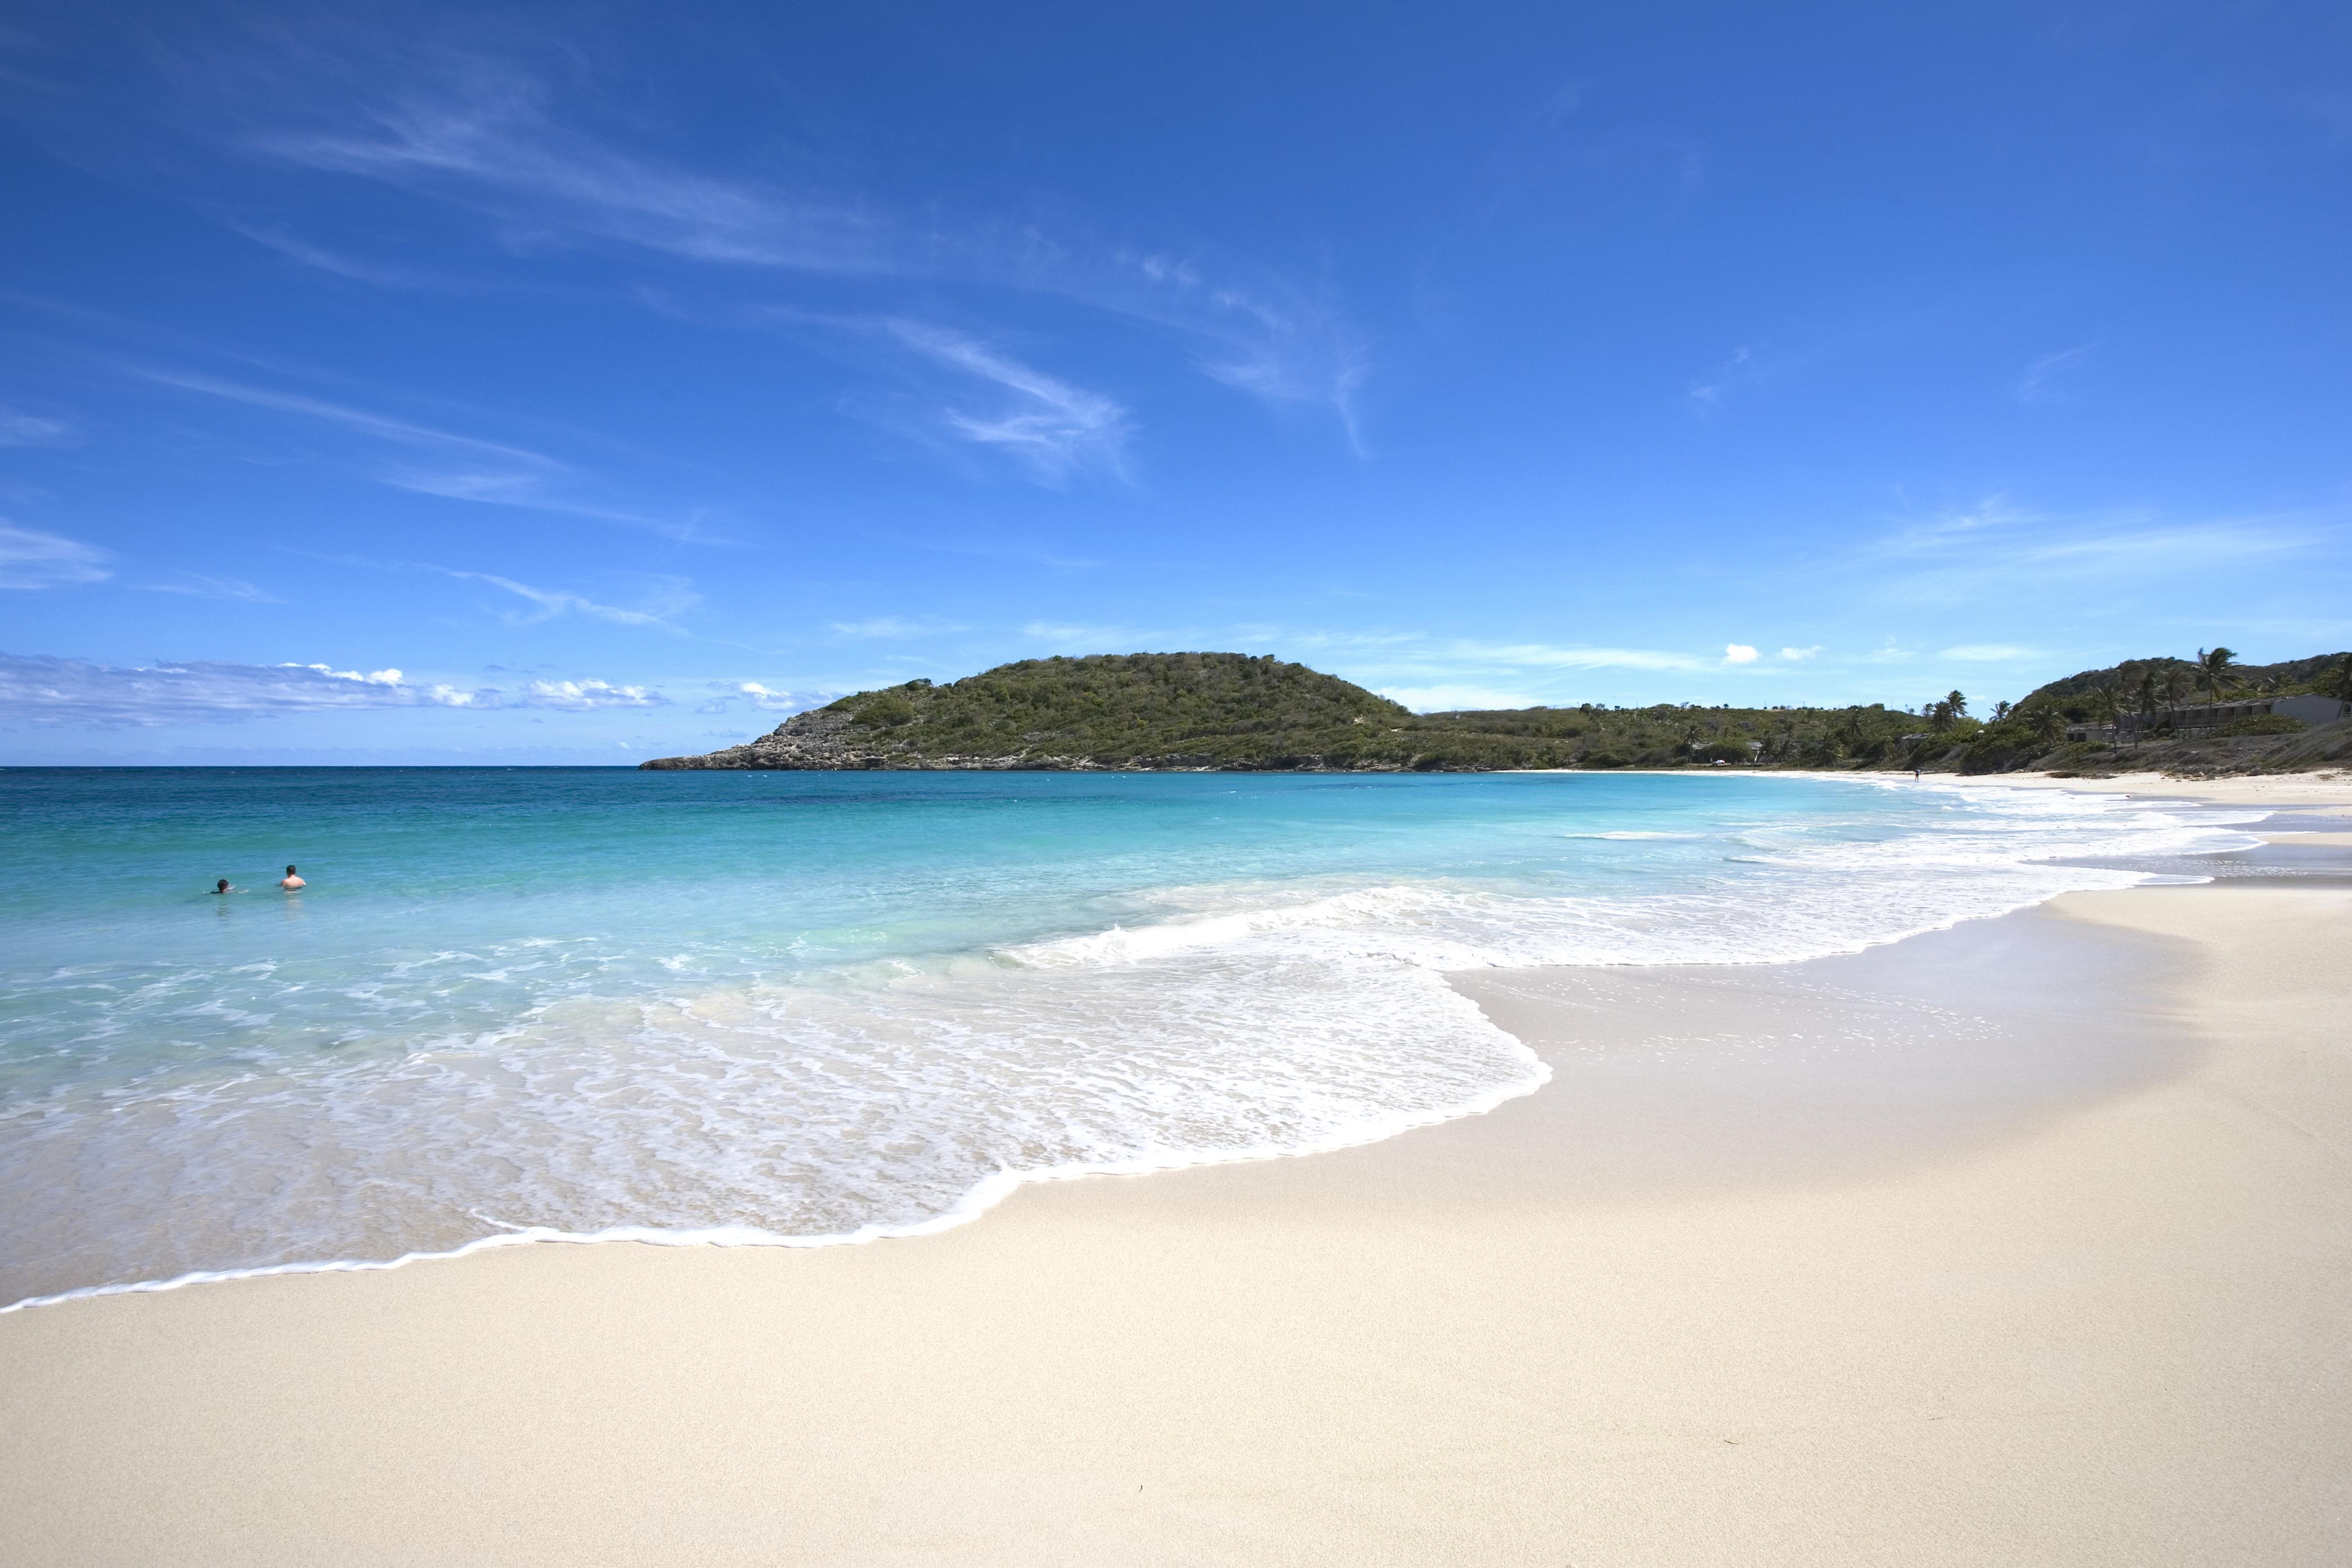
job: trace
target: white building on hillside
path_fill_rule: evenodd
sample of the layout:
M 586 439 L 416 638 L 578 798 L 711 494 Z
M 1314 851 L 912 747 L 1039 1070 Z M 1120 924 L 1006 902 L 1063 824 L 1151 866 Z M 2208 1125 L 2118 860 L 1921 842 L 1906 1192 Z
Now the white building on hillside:
M 2132 739 L 2143 731 L 2168 728 L 2178 734 L 2213 729 L 2242 719 L 2273 715 L 2296 719 L 2315 728 L 2352 716 L 2352 701 L 2305 694 L 2274 697 L 2255 697 L 2159 709 L 2152 715 L 2125 714 L 2118 727 L 2121 739 Z M 2075 725 L 2068 728 L 2069 740 L 2111 738 L 2108 726 Z

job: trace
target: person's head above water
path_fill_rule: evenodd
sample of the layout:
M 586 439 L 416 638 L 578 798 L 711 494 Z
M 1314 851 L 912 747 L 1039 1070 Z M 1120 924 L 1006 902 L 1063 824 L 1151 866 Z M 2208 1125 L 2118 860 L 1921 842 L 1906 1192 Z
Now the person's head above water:
M 289 863 L 286 869 L 286 874 L 278 885 L 284 891 L 292 891 L 303 888 L 307 883 L 299 877 L 294 865 Z
M 286 875 L 292 876 L 297 873 L 297 867 L 290 863 L 286 866 Z
M 217 881 L 215 887 L 213 891 L 216 894 L 226 894 L 231 886 L 227 878 L 222 878 Z

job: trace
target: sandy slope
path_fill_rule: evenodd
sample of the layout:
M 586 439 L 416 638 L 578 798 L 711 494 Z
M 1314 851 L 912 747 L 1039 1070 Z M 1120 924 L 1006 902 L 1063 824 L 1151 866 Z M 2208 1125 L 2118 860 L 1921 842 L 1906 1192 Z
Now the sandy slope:
M 2053 788 L 2088 793 L 2120 793 L 2166 799 L 2206 800 L 2223 804 L 2281 807 L 2303 805 L 2339 809 L 2352 805 L 2352 769 L 2325 772 L 2286 773 L 2190 780 L 2179 779 L 2157 773 L 2125 773 L 2107 778 L 2058 778 L 2038 773 L 1969 775 L 1931 774 L 1932 782 L 1980 787 Z

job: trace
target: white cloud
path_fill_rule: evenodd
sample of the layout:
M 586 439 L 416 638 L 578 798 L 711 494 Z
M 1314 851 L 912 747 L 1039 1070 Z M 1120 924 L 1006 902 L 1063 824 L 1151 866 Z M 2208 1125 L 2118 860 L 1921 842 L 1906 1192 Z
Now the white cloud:
M 1755 663 L 1759 656 L 1758 649 L 1749 645 L 1731 643 L 1727 645 L 1724 657 L 1726 663 L 1732 664 L 1744 664 Z
M 787 711 L 813 705 L 817 699 L 783 691 L 775 690 L 755 682 L 739 683 L 739 693 L 748 698 L 754 707 L 768 711 Z
M 75 437 L 71 427 L 59 421 L 28 414 L 0 404 L 0 446 L 47 446 L 66 444 Z
M 522 707 L 549 708 L 577 712 L 620 707 L 637 708 L 667 706 L 667 699 L 641 685 L 615 685 L 595 678 L 583 681 L 531 681 L 509 706 Z
M 326 664 L 300 664 L 289 663 L 276 666 L 280 669 L 313 671 L 335 680 L 359 683 L 367 685 L 400 687 L 403 682 L 403 672 L 396 668 L 388 668 L 367 674 L 352 671 L 337 672 Z
M 89 545 L 0 519 L 0 590 L 33 590 L 105 580 L 110 574 L 106 565 L 107 553 Z
M 1816 656 L 1824 651 L 1821 644 L 1801 648 L 1785 645 L 1780 652 L 1780 659 L 1790 662 L 1801 662 Z
M 695 710 L 703 714 L 721 714 L 730 712 L 735 702 L 742 701 L 753 711 L 790 714 L 820 706 L 841 695 L 838 691 L 803 693 L 774 689 L 759 682 L 740 681 L 711 683 L 716 695 Z
M 146 668 L 125 668 L 50 657 L 0 654 L 0 721 L 111 727 L 236 721 L 282 713 L 424 706 L 467 706 L 473 695 L 446 687 L 415 688 L 404 684 L 400 670 L 336 671 L 323 664 L 253 665 L 217 662 L 173 663 Z
M 414 685 L 399 668 L 339 670 L 320 662 L 257 665 L 222 662 L 186 662 L 131 668 L 45 656 L 0 654 L 0 722 L 94 727 L 151 727 L 191 723 L 228 723 L 291 713 L 411 707 L 587 709 L 667 706 L 667 698 L 646 687 L 616 685 L 599 680 L 535 681 L 512 695 L 493 687 L 469 690 L 441 683 Z

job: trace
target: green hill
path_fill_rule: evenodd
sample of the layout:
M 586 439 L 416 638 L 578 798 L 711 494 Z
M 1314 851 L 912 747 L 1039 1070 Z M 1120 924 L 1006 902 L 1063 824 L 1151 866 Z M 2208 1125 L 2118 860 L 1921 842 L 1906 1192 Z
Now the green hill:
M 2134 765 L 2226 770 L 2311 766 L 2339 758 L 2343 737 L 2223 736 L 2116 754 L 2112 747 L 2065 739 L 2068 724 L 2087 717 L 2095 687 L 2134 683 L 2150 663 L 2188 676 L 2185 661 L 2134 661 L 2049 684 L 1993 723 L 1948 713 L 1916 714 L 1874 705 L 1833 709 L 1583 706 L 1417 715 L 1360 686 L 1296 664 L 1235 653 L 1181 653 L 1021 660 L 943 685 L 921 680 L 855 695 L 795 716 L 753 742 L 706 755 L 649 760 L 646 768 L 1018 768 L 1428 770 L 1736 765 L 1814 768 L 1921 768 L 1980 772 L 2035 766 L 2087 769 Z M 2257 691 L 2298 691 L 2340 680 L 2341 654 L 2242 669 L 2239 678 Z
M 1357 685 L 1298 664 L 1234 653 L 1186 653 L 1021 660 L 942 686 L 921 681 L 845 698 L 818 712 L 848 717 L 860 739 L 890 750 L 921 756 L 1086 758 L 1104 765 L 1160 758 L 1262 763 L 1360 752 L 1369 738 L 1412 721 L 1409 711 Z
M 1055 658 L 1013 663 L 944 685 L 923 681 L 855 695 L 791 719 L 760 740 L 705 756 L 656 759 L 652 768 L 1076 768 L 1483 770 L 1511 768 L 1666 766 L 1721 760 L 1827 767 L 1889 759 L 1920 719 L 1876 706 L 1834 710 L 1591 706 L 1415 715 L 1386 698 L 1299 664 L 1236 653 L 1181 653 Z
M 2103 686 L 2135 694 L 2144 674 L 2154 673 L 2160 689 L 2171 679 L 2182 702 L 2204 701 L 2204 684 L 2193 661 L 2168 655 L 2125 661 L 2115 666 L 2082 672 L 2043 685 L 2016 705 L 2021 709 L 2038 703 L 2053 703 L 2072 720 L 2088 717 L 2087 697 L 2094 689 Z M 2340 652 L 2260 665 L 2232 664 L 2222 695 L 2277 695 L 2321 690 L 2335 695 L 2345 661 L 2352 655 Z

